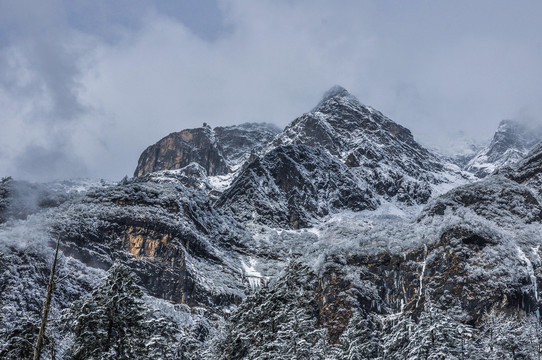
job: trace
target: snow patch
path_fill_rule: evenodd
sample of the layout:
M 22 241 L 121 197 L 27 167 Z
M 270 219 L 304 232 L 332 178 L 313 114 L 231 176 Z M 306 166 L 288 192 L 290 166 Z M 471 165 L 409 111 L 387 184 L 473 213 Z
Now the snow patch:
M 247 280 L 251 289 L 254 290 L 262 286 L 262 282 L 264 278 L 260 272 L 256 270 L 256 266 L 257 262 L 255 258 L 249 258 L 248 265 L 243 260 L 241 261 L 243 278 L 244 276 Z
M 230 186 L 234 179 L 237 172 L 233 172 L 224 175 L 210 176 L 208 178 L 209 185 L 214 189 L 221 192 L 225 191 Z
M 532 263 L 520 247 L 517 247 L 518 256 L 521 261 L 526 265 L 526 269 L 530 279 L 532 285 L 535 298 L 538 302 L 539 299 L 537 285 L 537 279 L 534 272 L 534 268 Z

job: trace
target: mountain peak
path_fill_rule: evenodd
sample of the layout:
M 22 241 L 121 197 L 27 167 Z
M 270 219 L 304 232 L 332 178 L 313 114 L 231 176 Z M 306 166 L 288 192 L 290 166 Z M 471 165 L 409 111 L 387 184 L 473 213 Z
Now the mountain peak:
M 520 121 L 507 119 L 501 121 L 489 145 L 477 153 L 469 162 L 465 168 L 465 170 L 469 171 L 481 178 L 491 174 L 494 170 L 515 164 L 526 156 L 529 151 L 542 139 L 542 128 Z
M 322 98 L 315 108 L 312 110 L 315 111 L 322 105 L 331 99 L 336 98 L 347 98 L 358 101 L 357 100 L 357 99 L 344 88 L 343 87 L 339 85 L 335 85 L 325 92 Z
M 341 96 L 339 97 L 347 96 L 351 96 L 349 92 L 346 89 L 339 85 L 335 85 L 325 92 L 321 101 L 323 102 L 328 100 L 334 97 Z

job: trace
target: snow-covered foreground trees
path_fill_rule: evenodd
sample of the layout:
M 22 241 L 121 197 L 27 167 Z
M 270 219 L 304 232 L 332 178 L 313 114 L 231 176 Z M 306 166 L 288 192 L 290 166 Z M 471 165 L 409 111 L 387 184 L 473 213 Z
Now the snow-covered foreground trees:
M 34 352 L 34 346 L 38 335 L 40 320 L 36 314 L 29 312 L 21 316 L 23 317 L 8 330 L 0 333 L 1 342 L 0 353 L 0 358 L 6 360 L 31 359 Z M 47 337 L 44 345 L 48 345 Z
M 89 295 L 84 297 L 75 303 L 65 315 L 65 319 L 69 330 L 73 335 L 73 340 L 66 357 L 70 359 L 168 359 L 181 359 L 179 339 L 179 331 L 173 322 L 167 319 L 154 317 L 152 311 L 142 300 L 143 294 L 142 290 L 136 285 L 135 276 L 126 266 L 116 265 L 110 269 L 106 281 Z
M 268 288 L 264 288 L 247 298 L 231 317 L 231 325 L 226 328 L 224 336 L 220 343 L 216 346 L 218 354 L 210 354 L 209 358 L 236 359 L 324 359 L 327 354 L 331 352 L 331 346 L 327 340 L 327 334 L 326 330 L 317 326 L 317 315 L 318 311 L 316 299 L 314 293 L 318 285 L 317 277 L 311 272 L 307 266 L 297 262 L 291 262 L 277 282 Z

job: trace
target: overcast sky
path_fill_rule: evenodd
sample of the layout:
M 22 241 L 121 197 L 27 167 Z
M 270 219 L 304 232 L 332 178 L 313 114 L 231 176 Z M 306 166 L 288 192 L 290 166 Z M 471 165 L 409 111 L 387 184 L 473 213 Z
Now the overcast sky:
M 395 121 L 411 129 L 416 139 L 427 145 L 449 145 L 451 138 L 462 132 L 476 139 L 489 139 L 501 119 L 512 118 L 542 122 L 542 1 L 313 1 L 247 1 L 49 0 L 0 0 L 0 175 L 32 180 L 46 180 L 71 177 L 86 177 L 116 180 L 133 173 L 139 156 L 145 148 L 171 132 L 199 126 L 205 121 L 213 126 L 253 122 L 271 122 L 283 126 L 313 107 L 328 88 L 336 84 L 344 86 L 364 104 L 373 106 Z

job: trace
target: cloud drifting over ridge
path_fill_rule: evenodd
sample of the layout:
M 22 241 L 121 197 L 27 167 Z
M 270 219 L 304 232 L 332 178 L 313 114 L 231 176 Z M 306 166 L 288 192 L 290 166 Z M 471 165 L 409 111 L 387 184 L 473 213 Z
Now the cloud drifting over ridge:
M 514 117 L 542 119 L 540 95 L 542 91 L 542 45 L 537 35 L 542 6 L 529 2 L 522 6 L 506 2 L 456 2 L 452 4 L 390 1 L 340 2 L 308 1 L 246 1 L 186 2 L 167 6 L 160 2 L 132 1 L 108 2 L 56 1 L 45 7 L 42 2 L 29 0 L 18 2 L 0 1 L 0 125 L 0 176 L 12 175 L 34 180 L 82 176 L 118 179 L 132 172 L 142 149 L 171 132 L 208 123 L 214 126 L 253 121 L 273 122 L 283 126 L 315 105 L 323 93 L 333 84 L 341 84 L 366 104 L 378 109 L 395 121 L 410 128 L 417 139 L 444 142 L 450 134 L 462 130 L 474 137 L 489 137 L 500 119 Z

